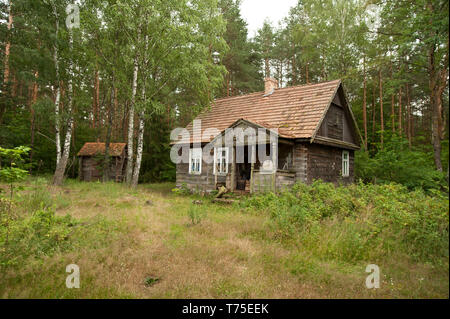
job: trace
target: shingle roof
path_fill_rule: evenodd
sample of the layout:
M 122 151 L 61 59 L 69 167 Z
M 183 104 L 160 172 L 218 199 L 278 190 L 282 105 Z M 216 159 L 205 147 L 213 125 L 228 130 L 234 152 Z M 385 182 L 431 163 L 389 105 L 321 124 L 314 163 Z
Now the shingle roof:
M 84 144 L 84 145 L 78 153 L 77 156 L 93 156 L 99 154 L 104 154 L 105 152 L 105 143 L 100 143 L 98 142 L 90 143 L 89 142 Z M 112 156 L 121 156 L 123 151 L 127 144 L 125 143 L 110 143 L 109 151 L 109 155 Z
M 323 117 L 325 112 L 332 101 L 341 83 L 340 79 L 328 82 L 283 88 L 275 90 L 273 94 L 264 98 L 264 92 L 259 92 L 241 96 L 220 99 L 216 99 L 210 110 L 206 111 L 198 116 L 195 120 L 201 120 L 201 131 L 211 128 L 216 128 L 221 132 L 240 119 L 246 120 L 268 128 L 278 128 L 280 137 L 291 138 L 312 138 Z M 192 134 L 193 122 L 186 127 L 193 137 L 198 138 Z M 208 142 L 213 138 L 204 136 L 200 142 Z

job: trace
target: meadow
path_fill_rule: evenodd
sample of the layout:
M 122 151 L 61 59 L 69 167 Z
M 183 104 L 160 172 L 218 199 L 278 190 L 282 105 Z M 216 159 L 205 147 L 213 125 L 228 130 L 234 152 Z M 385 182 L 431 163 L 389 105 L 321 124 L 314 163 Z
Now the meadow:
M 68 179 L 62 187 L 49 186 L 49 177 L 29 177 L 9 202 L 8 185 L 2 184 L 0 239 L 0 298 L 445 298 L 449 298 L 448 197 L 442 194 L 427 194 L 422 191 L 410 191 L 398 184 L 378 185 L 357 184 L 345 188 L 318 182 L 311 186 L 298 184 L 291 190 L 278 195 L 270 194 L 241 198 L 232 205 L 214 204 L 208 196 L 186 194 L 182 189 L 174 192 L 173 183 L 143 184 L 134 189 L 115 183 L 85 183 Z M 379 265 L 381 280 L 379 289 L 366 289 L 366 267 L 369 263 Z M 66 266 L 73 263 L 79 266 L 81 287 L 73 290 L 66 287 Z

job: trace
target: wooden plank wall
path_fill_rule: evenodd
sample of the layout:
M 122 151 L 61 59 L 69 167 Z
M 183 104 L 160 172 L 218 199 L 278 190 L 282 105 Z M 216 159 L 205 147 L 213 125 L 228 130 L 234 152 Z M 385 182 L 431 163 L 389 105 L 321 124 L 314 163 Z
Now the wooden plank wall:
M 307 160 L 308 148 L 306 143 L 298 143 L 294 145 L 293 156 L 293 165 L 292 169 L 295 173 L 296 177 L 295 176 L 295 181 L 305 182 L 306 184 L 307 180 Z
M 337 184 L 341 182 L 347 184 L 354 181 L 354 151 L 349 151 L 350 158 L 349 165 L 349 177 L 343 177 L 341 172 L 342 170 L 342 149 L 334 147 L 315 144 L 310 144 L 308 147 L 308 158 L 307 165 L 308 167 L 307 182 L 312 183 L 315 179 L 320 179 L 326 182 L 331 182 Z
M 353 136 L 352 131 L 351 119 L 350 114 L 341 107 L 333 103 L 330 107 L 320 128 L 317 135 L 352 143 L 355 143 L 355 140 Z
M 252 182 L 252 192 L 255 193 L 273 192 L 277 192 L 290 187 L 294 185 L 295 181 L 295 173 L 290 173 L 278 172 L 275 174 L 262 174 L 257 171 L 254 174 Z
M 215 190 L 215 177 L 213 173 L 213 163 L 209 164 L 204 161 L 202 163 L 202 170 L 200 175 L 193 174 L 189 174 L 189 163 L 181 163 L 176 165 L 176 186 L 181 187 L 184 183 L 190 189 L 194 191 L 210 191 Z M 226 180 L 226 176 L 217 176 L 217 183 L 225 185 Z
M 101 180 L 102 176 L 101 168 L 98 159 L 91 157 L 87 156 L 79 157 L 79 179 L 88 182 Z M 122 182 L 125 173 L 126 161 L 127 160 L 124 156 L 122 157 L 111 157 L 110 159 L 109 178 L 111 181 Z

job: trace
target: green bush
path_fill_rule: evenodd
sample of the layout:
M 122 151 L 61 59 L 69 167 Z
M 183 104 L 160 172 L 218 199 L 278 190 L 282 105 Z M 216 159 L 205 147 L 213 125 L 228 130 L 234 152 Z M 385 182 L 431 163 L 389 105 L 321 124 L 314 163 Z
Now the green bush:
M 68 238 L 76 222 L 69 216 L 62 217 L 56 216 L 52 208 L 45 208 L 42 204 L 42 208 L 24 217 L 9 218 L 3 213 L 0 228 L 0 268 L 14 267 L 30 256 L 39 257 L 51 255 L 57 251 L 61 251 L 66 249 L 71 246 Z
M 380 147 L 376 154 L 371 157 L 368 152 L 361 151 L 355 152 L 355 175 L 356 179 L 361 179 L 365 182 L 382 184 L 394 182 L 404 185 L 410 189 L 422 188 L 426 191 L 433 190 L 438 190 L 448 192 L 448 184 L 446 180 L 446 174 L 435 169 L 432 156 L 432 152 L 418 149 L 409 149 L 408 142 L 405 138 L 394 136 L 387 136 L 383 148 Z
M 430 196 L 421 190 L 409 191 L 407 187 L 394 183 L 381 185 L 363 184 L 336 187 L 332 184 L 316 181 L 310 186 L 298 183 L 291 190 L 287 190 L 278 195 L 268 194 L 251 197 L 245 200 L 240 205 L 247 210 L 255 209 L 265 211 L 270 215 L 270 224 L 276 237 L 283 239 L 294 240 L 324 258 L 335 258 L 345 261 L 353 261 L 373 257 L 379 257 L 397 253 L 403 253 L 417 259 L 428 259 L 448 257 L 449 249 L 448 241 L 449 209 L 449 198 L 441 193 Z
M 183 183 L 180 187 L 172 189 L 172 192 L 178 195 L 191 195 L 193 192 L 188 188 L 186 183 Z

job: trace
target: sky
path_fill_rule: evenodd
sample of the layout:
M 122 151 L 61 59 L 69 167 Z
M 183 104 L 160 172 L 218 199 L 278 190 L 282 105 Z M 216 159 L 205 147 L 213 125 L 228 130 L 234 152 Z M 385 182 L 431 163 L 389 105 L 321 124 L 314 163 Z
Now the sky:
M 272 22 L 274 26 L 278 26 L 278 22 L 288 15 L 289 11 L 291 7 L 297 4 L 298 0 L 242 0 L 241 9 L 241 13 L 243 17 L 248 23 L 248 33 L 249 37 L 253 37 L 258 29 L 262 27 L 264 20 L 267 18 Z

